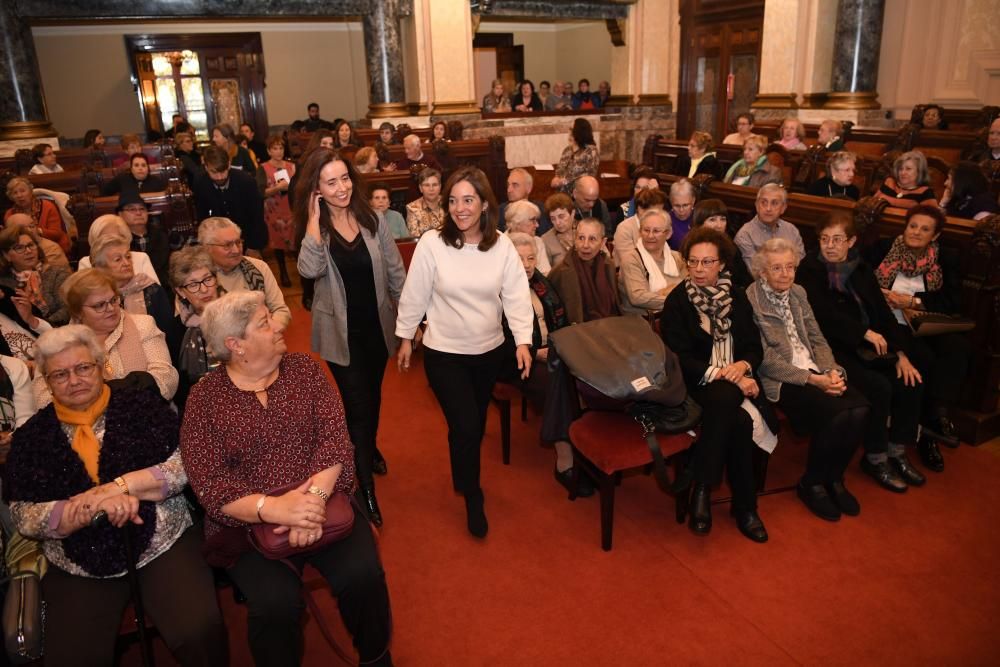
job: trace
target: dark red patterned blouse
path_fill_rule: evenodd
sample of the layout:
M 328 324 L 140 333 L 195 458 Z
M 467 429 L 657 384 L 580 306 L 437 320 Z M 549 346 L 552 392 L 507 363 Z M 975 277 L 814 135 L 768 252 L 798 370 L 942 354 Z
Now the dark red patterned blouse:
M 239 390 L 232 382 L 222 365 L 206 375 L 192 389 L 187 402 L 181 432 L 182 458 L 192 487 L 206 511 L 206 536 L 210 541 L 227 526 L 242 529 L 246 524 L 224 514 L 221 509 L 224 505 L 254 493 L 261 493 L 294 481 L 303 481 L 309 476 L 341 462 L 344 468 L 334 488 L 350 494 L 354 483 L 353 447 L 346 426 L 342 402 L 316 362 L 306 354 L 288 353 L 280 363 L 278 379 L 268 388 L 268 408 L 263 407 L 252 392 Z

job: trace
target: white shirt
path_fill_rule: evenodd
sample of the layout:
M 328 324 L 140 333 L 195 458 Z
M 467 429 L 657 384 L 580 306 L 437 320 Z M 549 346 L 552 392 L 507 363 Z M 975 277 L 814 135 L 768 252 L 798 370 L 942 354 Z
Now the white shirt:
M 13 425 L 15 429 L 23 425 L 36 411 L 34 398 L 31 386 L 32 380 L 26 364 L 17 358 L 3 355 L 0 360 L 11 381 L 14 390 L 12 400 L 14 411 L 13 416 L 14 420 Z
M 925 283 L 923 275 L 907 276 L 900 272 L 898 272 L 891 288 L 892 291 L 911 296 L 926 291 Z M 899 324 L 906 325 L 907 321 L 903 313 L 902 309 L 893 309 L 893 313 Z
M 455 248 L 441 241 L 439 229 L 424 232 L 417 243 L 400 299 L 395 334 L 403 339 L 411 339 L 425 314 L 428 324 L 423 340 L 428 348 L 442 352 L 470 355 L 484 354 L 504 342 L 500 316 L 505 314 L 516 344 L 531 344 L 533 312 L 527 278 L 516 249 L 503 233 L 491 249 L 482 253 L 476 245 L 465 244 L 462 248 Z

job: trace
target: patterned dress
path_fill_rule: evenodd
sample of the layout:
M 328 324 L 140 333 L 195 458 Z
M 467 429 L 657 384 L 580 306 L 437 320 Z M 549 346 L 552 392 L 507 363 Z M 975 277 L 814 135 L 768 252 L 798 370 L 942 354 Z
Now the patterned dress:
M 264 215 L 269 235 L 269 247 L 273 250 L 279 250 L 290 251 L 294 250 L 294 229 L 287 191 L 277 193 L 265 199 L 264 204 Z M 290 181 L 295 172 L 295 164 L 285 161 L 282 167 L 275 167 L 272 162 L 268 161 L 261 164 L 266 176 L 266 187 L 270 188 L 276 186 L 275 173 L 280 169 L 286 169 Z

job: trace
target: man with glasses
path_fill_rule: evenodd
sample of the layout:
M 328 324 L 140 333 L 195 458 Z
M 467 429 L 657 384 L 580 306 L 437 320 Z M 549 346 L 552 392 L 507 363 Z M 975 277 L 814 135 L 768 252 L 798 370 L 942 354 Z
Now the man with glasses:
M 212 217 L 221 217 L 229 219 L 241 229 L 246 248 L 246 254 L 257 258 L 261 257 L 261 250 L 268 245 L 268 233 L 263 214 L 263 201 L 253 174 L 230 169 L 230 157 L 225 150 L 216 146 L 210 146 L 204 150 L 203 160 L 205 171 L 197 176 L 192 187 L 198 219 L 202 220 Z
M 116 211 L 127 224 L 132 234 L 130 249 L 134 251 L 144 252 L 148 255 L 161 284 L 165 285 L 169 284 L 168 275 L 170 250 L 168 238 L 166 232 L 157 224 L 150 225 L 148 205 L 137 192 L 124 192 L 120 195 Z
M 773 238 L 782 238 L 788 240 L 794 247 L 800 261 L 805 256 L 804 245 L 799 232 L 796 226 L 780 218 L 787 208 L 787 193 L 782 185 L 770 183 L 761 187 L 758 191 L 755 205 L 757 213 L 755 217 L 743 225 L 736 235 L 734 241 L 748 268 L 752 267 L 751 262 L 758 249 L 767 241 Z
M 219 285 L 228 292 L 247 290 L 263 291 L 265 298 L 265 302 L 275 322 L 285 329 L 291 321 L 291 314 L 276 279 L 267 264 L 261 259 L 244 255 L 240 228 L 232 221 L 223 217 L 211 217 L 202 221 L 198 230 L 198 243 L 206 248 L 214 264 Z

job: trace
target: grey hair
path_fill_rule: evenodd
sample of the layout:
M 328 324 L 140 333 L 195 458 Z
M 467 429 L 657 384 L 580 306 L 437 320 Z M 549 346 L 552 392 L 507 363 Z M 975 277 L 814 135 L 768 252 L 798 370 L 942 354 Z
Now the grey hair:
M 171 254 L 169 264 L 169 279 L 172 287 L 179 288 L 185 283 L 189 275 L 198 269 L 206 269 L 215 275 L 215 269 L 213 261 L 205 248 L 197 246 L 186 246 Z
M 670 185 L 669 193 L 669 197 L 673 197 L 685 193 L 689 194 L 692 198 L 696 198 L 696 191 L 691 181 L 686 178 L 682 178 Z
M 829 158 L 827 166 L 828 171 L 831 171 L 839 166 L 848 162 L 857 162 L 857 156 L 855 153 L 848 151 L 837 151 Z
M 533 237 L 523 232 L 508 232 L 507 236 L 515 247 L 523 246 L 532 248 L 534 250 L 538 249 Z
M 759 201 L 764 196 L 771 193 L 780 193 L 783 202 L 787 203 L 787 192 L 782 185 L 774 183 L 767 183 L 760 187 L 757 193 L 755 201 Z
M 15 176 L 8 181 L 6 188 L 6 192 L 9 198 L 11 196 L 15 187 L 19 185 L 24 185 L 28 188 L 29 192 L 33 192 L 34 186 L 28 178 L 20 176 Z
M 600 230 L 599 236 L 603 238 L 606 236 L 606 227 L 604 223 L 600 220 L 592 217 L 587 217 L 589 218 L 584 218 L 576 223 L 576 227 L 578 230 L 580 226 L 584 224 L 588 224 L 597 226 Z
M 509 175 L 517 173 L 523 176 L 526 180 L 527 188 L 529 192 L 532 190 L 533 184 L 533 178 L 530 172 L 523 168 L 519 167 L 510 170 Z
M 93 221 L 88 232 L 88 244 L 92 246 L 96 244 L 97 239 L 107 233 L 113 233 L 131 239 L 132 236 L 131 231 L 126 222 L 119 216 L 115 214 L 106 214 L 100 216 Z
M 643 222 L 654 217 L 662 218 L 666 223 L 668 233 L 668 237 L 672 235 L 672 220 L 669 213 L 660 208 L 653 208 L 644 211 L 639 217 L 639 222 L 640 230 Z
M 39 336 L 35 343 L 35 353 L 34 360 L 39 373 L 43 376 L 47 373 L 47 362 L 54 356 L 73 346 L 82 346 L 87 348 L 98 367 L 103 367 L 106 357 L 106 353 L 103 346 L 98 340 L 93 330 L 83 324 L 70 324 L 49 330 Z
M 230 337 L 244 339 L 251 318 L 260 305 L 264 305 L 264 294 L 260 291 L 241 290 L 224 295 L 206 306 L 202 316 L 201 331 L 206 343 L 207 350 L 211 356 L 223 362 L 228 362 L 233 355 L 224 342 Z
M 898 184 L 899 172 L 903 165 L 907 161 L 915 161 L 917 169 L 917 185 L 921 186 L 925 186 L 929 184 L 929 172 L 926 158 L 922 152 L 918 151 L 910 151 L 902 154 L 893 162 L 892 173 L 894 179 Z
M 771 255 L 789 252 L 793 255 L 796 268 L 801 260 L 794 245 L 786 239 L 782 238 L 773 238 L 768 240 L 758 248 L 751 261 L 751 271 L 754 278 L 759 279 L 770 260 L 769 259 Z
M 234 229 L 242 234 L 241 228 L 228 218 L 216 216 L 207 218 L 200 223 L 198 229 L 198 244 L 205 245 L 209 243 L 214 239 L 217 232 L 228 229 Z
M 843 124 L 841 121 L 833 119 L 827 119 L 822 121 L 821 126 L 825 126 L 833 129 L 833 130 L 837 136 L 841 135 L 843 132 Z
M 520 223 L 533 216 L 540 217 L 540 211 L 537 205 L 527 200 L 522 200 L 513 202 L 507 204 L 505 211 L 504 218 L 509 230 L 512 225 L 519 225 Z
M 93 267 L 102 268 L 107 268 L 107 263 L 105 257 L 106 252 L 113 247 L 124 246 L 129 250 L 131 243 L 131 237 L 124 237 L 116 230 L 100 235 L 91 246 L 89 256 Z

